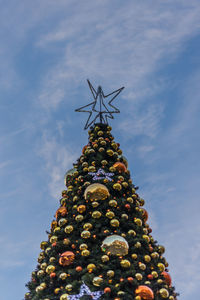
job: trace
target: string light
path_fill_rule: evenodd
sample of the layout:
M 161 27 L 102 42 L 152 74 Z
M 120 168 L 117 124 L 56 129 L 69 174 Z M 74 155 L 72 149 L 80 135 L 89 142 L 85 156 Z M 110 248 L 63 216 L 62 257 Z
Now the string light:
M 101 168 L 96 172 L 89 172 L 88 174 L 94 177 L 93 178 L 92 180 L 94 181 L 98 180 L 107 179 L 108 181 L 112 181 L 112 178 L 109 177 L 111 177 L 115 174 L 113 173 L 107 173 L 102 169 Z
M 81 297 L 85 295 L 89 295 L 93 297 L 92 298 L 93 300 L 97 300 L 100 299 L 100 298 L 103 293 L 103 291 L 101 291 L 91 292 L 88 286 L 84 283 L 83 283 L 80 288 L 80 293 L 76 295 L 69 295 L 69 300 L 77 300 L 81 299 Z

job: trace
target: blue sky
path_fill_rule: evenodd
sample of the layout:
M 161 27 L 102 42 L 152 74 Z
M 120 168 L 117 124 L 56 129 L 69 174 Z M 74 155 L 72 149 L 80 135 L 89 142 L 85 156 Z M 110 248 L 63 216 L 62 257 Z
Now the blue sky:
M 121 112 L 111 124 L 116 141 L 120 143 L 124 154 L 127 158 L 134 183 L 140 187 L 139 194 L 145 199 L 154 238 L 166 247 L 165 255 L 176 290 L 181 293 L 180 300 L 199 299 L 200 228 L 199 211 L 200 162 L 199 158 L 200 144 L 199 134 L 200 120 L 200 60 L 199 56 L 200 38 L 200 8 L 199 1 L 187 0 L 176 1 L 92 0 L 79 1 L 75 0 L 48 0 L 20 1 L 12 0 L 2 4 L 0 12 L 0 140 L 0 200 L 1 204 L 0 215 L 1 240 L 0 261 L 1 269 L 0 278 L 1 300 L 22 299 L 26 290 L 24 286 L 36 265 L 40 242 L 46 239 L 46 234 L 58 205 L 61 192 L 64 188 L 64 175 L 80 155 L 82 147 L 87 143 L 87 132 L 83 130 L 86 114 L 75 113 L 74 109 L 88 103 L 92 98 L 86 82 L 88 77 L 94 86 L 102 85 L 104 92 L 108 93 L 124 85 L 125 89 L 115 103 Z

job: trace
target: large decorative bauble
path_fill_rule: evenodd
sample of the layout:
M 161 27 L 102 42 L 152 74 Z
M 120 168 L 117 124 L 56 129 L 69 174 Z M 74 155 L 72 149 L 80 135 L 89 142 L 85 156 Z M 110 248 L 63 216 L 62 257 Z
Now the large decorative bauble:
M 86 200 L 89 199 L 92 201 L 99 200 L 104 200 L 110 195 L 108 190 L 106 186 L 102 184 L 98 183 L 94 183 L 94 184 L 89 185 L 86 189 L 84 193 L 84 196 Z
M 64 179 L 64 182 L 66 186 L 70 185 L 73 177 L 75 172 L 75 175 L 77 171 L 74 167 L 73 169 L 70 169 L 70 170 L 66 172 Z
M 108 255 L 112 255 L 123 256 L 128 254 L 128 252 L 129 246 L 126 240 L 122 237 L 118 235 L 112 235 L 107 237 L 106 237 L 103 242 L 101 247 L 102 251 L 106 252 Z
M 116 162 L 113 166 L 119 173 L 123 173 L 127 171 L 127 169 L 124 163 L 120 162 Z
M 67 210 L 65 206 L 61 206 L 56 212 L 56 216 L 55 214 L 56 220 L 60 214 L 62 217 L 63 217 L 67 215 Z
M 93 285 L 96 286 L 100 286 L 102 284 L 103 280 L 101 277 L 94 277 L 93 280 Z
M 59 259 L 59 264 L 63 266 L 67 266 L 69 265 L 74 261 L 75 255 L 72 251 L 67 251 L 63 253 L 62 253 Z
M 171 286 L 172 281 L 171 278 L 170 274 L 168 272 L 164 271 L 160 274 L 162 274 L 164 276 L 166 284 L 169 286 Z
M 159 292 L 162 298 L 166 298 L 165 299 L 169 297 L 169 293 L 167 289 L 163 288 L 159 290 Z
M 136 295 L 141 297 L 142 300 L 153 300 L 154 298 L 154 294 L 150 287 L 144 285 L 140 285 L 135 291 L 135 293 Z

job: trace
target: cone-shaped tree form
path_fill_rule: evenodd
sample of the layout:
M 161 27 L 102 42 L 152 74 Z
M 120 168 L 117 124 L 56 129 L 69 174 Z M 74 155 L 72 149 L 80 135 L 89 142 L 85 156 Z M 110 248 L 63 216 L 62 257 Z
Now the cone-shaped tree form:
M 32 274 L 32 280 L 27 284 L 29 292 L 25 294 L 25 299 L 39 300 L 43 299 L 48 300 L 102 299 L 147 300 L 176 299 L 177 295 L 171 285 L 171 279 L 167 269 L 168 264 L 163 256 L 164 247 L 157 244 L 152 237 L 150 228 L 147 222 L 148 212 L 143 208 L 144 200 L 140 198 L 136 192 L 136 188 L 132 182 L 126 159 L 122 156 L 122 152 L 111 134 L 111 127 L 104 124 L 95 124 L 89 132 L 89 144 L 83 148 L 82 154 L 73 168 L 65 176 L 67 190 L 62 192 L 61 206 L 56 212 L 47 241 L 41 243 L 41 251 L 39 255 L 37 268 Z

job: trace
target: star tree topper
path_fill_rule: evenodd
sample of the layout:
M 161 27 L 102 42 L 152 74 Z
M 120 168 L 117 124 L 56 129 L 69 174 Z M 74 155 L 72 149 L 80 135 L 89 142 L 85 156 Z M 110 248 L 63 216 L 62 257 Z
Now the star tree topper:
M 109 119 L 114 119 L 113 115 L 111 114 L 116 113 L 120 113 L 119 109 L 118 109 L 113 105 L 112 104 L 113 100 L 119 95 L 119 93 L 125 88 L 123 87 L 107 95 L 104 95 L 104 93 L 100 85 L 97 90 L 97 92 L 92 85 L 89 80 L 87 80 L 88 84 L 93 96 L 94 100 L 94 101 L 86 105 L 75 110 L 77 112 L 88 112 L 89 116 L 85 126 L 84 129 L 86 129 L 94 123 L 95 123 L 98 118 L 99 118 L 100 123 L 108 124 L 107 118 L 111 118 Z M 112 96 L 110 100 L 106 101 L 109 103 L 105 103 L 105 98 L 106 98 L 110 96 Z

